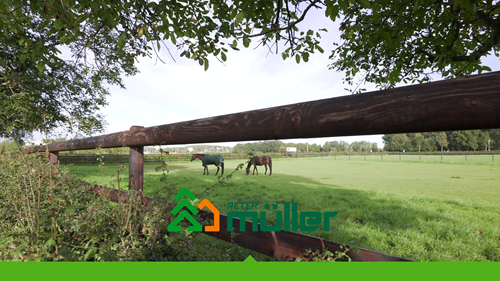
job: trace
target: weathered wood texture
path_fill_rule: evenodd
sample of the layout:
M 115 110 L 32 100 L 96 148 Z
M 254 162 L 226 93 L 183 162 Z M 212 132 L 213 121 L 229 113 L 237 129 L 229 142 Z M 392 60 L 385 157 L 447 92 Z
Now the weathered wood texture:
M 144 165 L 144 146 L 139 146 L 137 147 L 130 147 L 129 166 L 129 190 L 134 189 L 138 191 L 143 191 Z
M 58 164 L 58 152 L 50 152 L 49 155 L 49 160 L 51 168 L 51 172 L 53 176 L 54 175 L 56 174 L 56 167 Z
M 485 74 L 373 92 L 282 106 L 165 125 L 143 128 L 85 139 L 49 144 L 49 151 L 75 150 L 132 146 L 142 146 L 164 144 L 184 144 L 301 138 L 403 133 L 460 130 L 500 128 L 500 72 Z M 44 152 L 46 146 L 33 149 Z
M 341 246 L 343 244 L 324 239 L 294 232 L 289 232 L 283 231 L 277 232 L 247 231 L 253 228 L 250 221 L 245 221 L 247 232 L 239 232 L 240 223 L 240 219 L 233 217 L 233 225 L 234 231 L 237 235 L 231 240 L 231 232 L 227 232 L 227 216 L 220 214 L 220 232 L 204 232 L 206 234 L 228 242 L 233 242 L 245 248 L 282 260 L 292 260 L 298 257 L 304 257 L 305 249 L 319 250 L 327 248 L 331 251 L 342 251 Z M 347 253 L 353 261 L 412 261 L 407 259 L 373 251 L 361 248 L 359 248 L 359 254 L 350 249 Z M 113 202 L 122 203 L 127 202 L 128 195 L 126 191 L 117 190 L 105 187 L 96 184 L 92 190 L 99 195 L 107 197 Z M 147 205 L 155 202 L 164 205 L 165 202 L 151 198 L 143 195 L 142 201 Z M 213 213 L 200 210 L 199 214 L 204 219 L 213 219 Z

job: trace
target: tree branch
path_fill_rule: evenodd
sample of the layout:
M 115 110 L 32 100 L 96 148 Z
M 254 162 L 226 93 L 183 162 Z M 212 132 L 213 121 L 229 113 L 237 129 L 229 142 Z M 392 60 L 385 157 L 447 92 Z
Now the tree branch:
M 275 32 L 283 30 L 289 30 L 293 27 L 299 23 L 303 21 L 307 13 L 311 8 L 316 6 L 317 3 L 321 2 L 321 0 L 313 0 L 306 8 L 299 19 L 296 21 L 284 27 L 280 28 L 274 28 L 257 34 L 253 34 L 251 35 L 245 34 L 242 36 L 236 38 L 239 39 L 246 38 L 259 37 L 266 34 Z

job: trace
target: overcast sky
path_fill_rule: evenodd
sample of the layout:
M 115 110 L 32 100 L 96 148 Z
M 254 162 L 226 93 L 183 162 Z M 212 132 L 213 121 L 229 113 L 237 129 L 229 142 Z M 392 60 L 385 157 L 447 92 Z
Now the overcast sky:
M 349 95 L 342 81 L 344 74 L 328 69 L 329 58 L 334 42 L 339 42 L 338 25 L 325 18 L 324 11 L 311 11 L 306 20 L 299 25 L 304 29 L 312 29 L 327 28 L 329 32 L 322 35 L 321 45 L 325 52 L 312 55 L 307 63 L 303 62 L 297 64 L 293 58 L 284 62 L 280 54 L 270 53 L 267 47 L 260 47 L 255 50 L 256 40 L 255 39 L 247 50 L 239 43 L 239 51 L 229 50 L 227 62 L 223 64 L 214 58 L 210 58 L 210 67 L 207 72 L 195 61 L 179 57 L 180 52 L 170 46 L 175 63 L 163 49 L 160 55 L 165 64 L 153 58 L 142 58 L 137 65 L 141 73 L 131 77 L 124 77 L 125 89 L 113 86 L 109 88 L 112 95 L 108 98 L 109 105 L 102 110 L 108 124 L 106 133 L 112 133 L 128 130 L 133 124 L 146 127 L 173 123 L 252 110 L 315 100 Z M 349 142 L 365 140 L 378 143 L 379 148 L 383 148 L 382 135 L 283 140 L 285 142 L 303 142 L 323 144 L 327 141 L 342 140 Z M 363 87 L 369 91 L 376 90 L 375 86 L 367 84 Z M 220 145 L 235 146 L 233 142 L 219 144 Z M 498 58 L 494 61 L 498 66 Z

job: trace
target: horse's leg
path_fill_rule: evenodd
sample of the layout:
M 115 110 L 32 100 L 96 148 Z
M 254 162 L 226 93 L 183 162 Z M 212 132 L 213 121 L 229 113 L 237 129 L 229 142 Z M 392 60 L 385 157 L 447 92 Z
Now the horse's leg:
M 221 163 L 222 172 L 221 175 L 222 177 L 224 173 L 224 163 Z
M 265 168 L 265 172 L 264 176 L 266 176 L 267 172 L 267 166 L 268 165 L 264 164 Z
M 202 175 L 205 175 L 205 171 L 207 176 L 209 175 L 208 167 L 206 166 L 204 166 L 204 174 Z
M 218 167 L 217 166 L 217 171 L 215 175 L 216 177 L 218 173 L 220 168 Z
M 258 176 L 258 172 L 257 165 L 254 165 L 254 174 L 256 170 L 257 173 L 257 177 Z

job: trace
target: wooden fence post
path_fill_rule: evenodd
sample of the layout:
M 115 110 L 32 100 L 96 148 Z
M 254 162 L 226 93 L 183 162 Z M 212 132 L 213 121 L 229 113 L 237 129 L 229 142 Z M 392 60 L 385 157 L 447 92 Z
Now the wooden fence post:
M 138 146 L 136 147 L 130 147 L 129 164 L 129 190 L 134 189 L 137 191 L 143 191 L 143 182 L 144 160 L 144 146 Z
M 56 167 L 58 163 L 58 156 L 59 152 L 55 151 L 57 152 L 50 152 L 49 155 L 49 160 L 51 168 L 51 172 L 53 176 L 54 175 L 56 174 Z
M 129 190 L 133 189 L 137 191 L 143 191 L 143 185 L 144 163 L 144 146 L 130 146 L 129 163 Z M 144 128 L 143 126 L 133 126 L 129 129 L 132 131 Z

